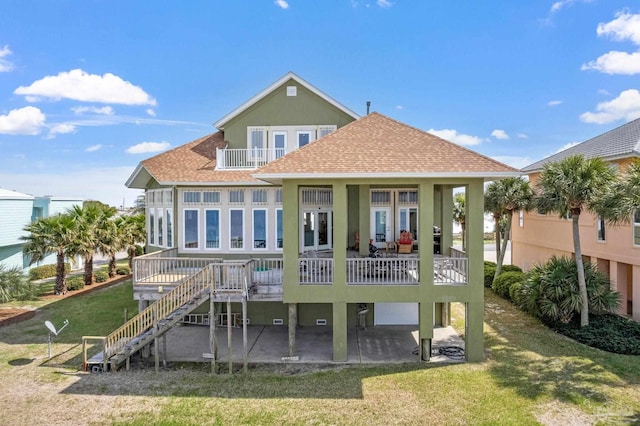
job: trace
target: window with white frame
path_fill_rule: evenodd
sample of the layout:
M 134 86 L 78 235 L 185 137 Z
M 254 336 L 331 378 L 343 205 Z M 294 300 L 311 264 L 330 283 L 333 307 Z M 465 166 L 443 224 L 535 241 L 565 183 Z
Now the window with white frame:
M 267 209 L 253 209 L 253 249 L 267 249 Z
M 301 200 L 302 204 L 309 205 L 323 205 L 328 206 L 332 205 L 332 189 L 316 188 L 303 188 L 301 191 Z
M 229 235 L 230 249 L 242 249 L 244 246 L 244 209 L 229 209 Z
M 248 134 L 247 138 L 249 153 L 249 159 L 263 158 L 266 146 L 266 129 L 263 127 L 248 127 Z
M 276 209 L 276 222 L 275 226 L 276 234 L 276 249 L 282 249 L 283 247 L 283 210 L 281 209 Z
M 401 204 L 417 204 L 418 202 L 418 194 L 417 190 L 411 190 L 409 191 L 399 191 L 398 194 L 398 203 Z
M 155 218 L 155 209 L 150 209 L 149 214 L 149 244 L 151 245 L 155 245 L 155 225 L 156 227 Z
M 276 189 L 275 192 L 275 204 L 281 205 L 282 203 L 282 189 Z
M 183 194 L 183 203 L 185 204 L 189 204 L 200 203 L 201 201 L 201 192 L 199 191 L 185 191 Z
M 236 189 L 238 190 L 230 190 L 229 193 L 229 203 L 232 204 L 244 204 L 245 200 L 244 199 L 244 190 L 240 189 Z
M 597 216 L 597 241 L 602 242 L 604 242 L 606 239 L 605 225 L 605 221 L 601 216 Z
M 193 209 L 184 209 L 184 249 L 199 249 L 199 222 L 198 218 L 199 214 L 199 210 Z
M 155 203 L 155 192 L 153 191 L 148 191 L 147 194 L 147 204 L 150 205 L 151 205 Z
M 220 211 L 216 209 L 206 209 L 205 212 L 205 249 L 220 249 Z
M 297 138 L 298 148 L 302 148 L 304 146 L 308 144 L 312 141 L 312 131 L 308 131 L 307 130 L 303 131 L 297 131 Z
M 519 227 L 523 228 L 524 226 L 524 212 L 525 211 L 521 210 L 519 212 L 519 218 L 518 216 L 519 223 Z
M 172 233 L 173 229 L 172 216 L 172 211 L 168 208 L 165 213 L 166 215 L 166 231 L 167 235 L 166 242 L 166 247 L 171 248 L 172 246 L 173 237 Z
M 268 200 L 267 195 L 267 190 L 265 189 L 254 189 L 252 192 L 252 203 L 255 204 L 266 204 Z
M 173 201 L 173 193 L 171 190 L 168 190 L 164 191 L 164 202 L 167 203 L 172 203 Z
M 376 205 L 387 205 L 391 203 L 391 195 L 390 191 L 384 190 L 372 190 L 371 193 L 371 204 Z
M 204 191 L 202 195 L 203 195 L 203 203 L 208 204 L 220 204 L 220 191 Z
M 163 232 L 163 217 L 164 213 L 162 209 L 157 209 L 156 211 L 157 215 L 157 219 L 158 231 L 157 235 L 158 241 L 158 246 L 162 246 L 164 245 Z
M 640 210 L 635 210 L 634 214 L 633 215 L 633 231 L 634 245 L 639 246 L 640 246 Z
M 325 136 L 329 134 L 337 129 L 337 125 L 324 125 L 318 127 L 318 133 L 317 137 L 320 138 Z

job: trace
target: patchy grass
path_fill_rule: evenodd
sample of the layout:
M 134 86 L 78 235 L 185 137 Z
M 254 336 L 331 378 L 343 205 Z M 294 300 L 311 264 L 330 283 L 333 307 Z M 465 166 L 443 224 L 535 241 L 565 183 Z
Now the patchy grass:
M 133 308 L 131 285 L 126 284 L 54 302 L 42 307 L 36 319 L 0 329 L 0 395 L 0 424 L 171 424 L 461 424 L 632 424 L 640 422 L 640 358 L 603 352 L 575 342 L 548 329 L 490 291 L 486 291 L 485 328 L 487 359 L 484 363 L 444 365 L 328 366 L 314 370 L 291 365 L 251 368 L 248 374 L 210 375 L 205 365 L 183 365 L 169 371 L 134 370 L 108 374 L 79 374 L 79 337 L 84 334 L 105 334 L 121 323 L 123 307 Z M 46 336 L 42 322 L 46 318 L 58 324 L 67 317 L 71 323 L 54 344 L 54 359 L 46 360 Z M 453 305 L 452 320 L 456 328 L 465 327 L 458 305 Z

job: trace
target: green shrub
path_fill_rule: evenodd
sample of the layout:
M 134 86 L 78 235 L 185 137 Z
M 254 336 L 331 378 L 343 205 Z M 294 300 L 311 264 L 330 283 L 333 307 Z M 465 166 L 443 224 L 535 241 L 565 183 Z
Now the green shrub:
M 30 300 L 34 298 L 35 294 L 34 288 L 23 273 L 22 269 L 18 267 L 8 268 L 1 264 L 0 265 L 0 304 L 14 300 Z
M 590 315 L 589 321 L 589 325 L 585 327 L 580 327 L 578 315 L 570 323 L 566 324 L 550 321 L 544 321 L 549 327 L 562 334 L 589 346 L 610 352 L 631 355 L 640 355 L 640 323 L 628 319 L 617 315 L 609 314 L 602 315 Z
M 510 287 L 509 290 L 509 298 L 513 303 L 517 305 L 518 304 L 519 290 L 521 286 L 524 282 L 526 279 L 526 274 L 523 274 L 523 280 L 519 282 L 513 282 Z
M 144 248 L 142 246 L 138 245 L 136 245 L 135 252 L 135 256 L 140 256 L 144 254 Z
M 512 285 L 517 284 L 524 282 L 525 278 L 525 274 L 521 272 L 513 271 L 508 271 L 500 274 L 492 285 L 492 288 L 496 294 L 506 299 L 510 299 L 510 290 Z
M 99 270 L 94 273 L 94 279 L 96 283 L 101 283 L 107 281 L 109 278 L 107 271 Z
M 33 281 L 34 280 L 38 280 L 46 278 L 55 277 L 56 275 L 56 264 L 47 264 L 49 265 L 44 265 L 32 268 L 29 271 L 29 279 Z M 65 272 L 69 273 L 71 269 L 70 263 L 65 263 Z
M 119 275 L 129 275 L 131 272 L 130 268 L 127 266 L 119 266 L 116 270 L 116 274 Z
M 501 269 L 501 273 L 506 272 L 523 272 L 521 268 L 515 265 L 503 265 Z
M 566 257 L 557 257 L 553 256 L 545 265 L 536 265 L 530 270 L 526 281 L 520 286 L 514 299 L 519 307 L 526 312 L 545 320 L 569 323 L 575 315 L 580 313 L 582 302 L 579 292 L 577 272 L 577 268 L 574 260 Z M 611 289 L 610 280 L 591 263 L 586 263 L 584 267 L 590 312 L 595 314 L 615 311 L 619 303 L 619 294 Z
M 487 265 L 485 262 L 484 273 L 484 286 L 488 288 L 491 288 L 493 281 L 493 280 L 495 273 L 496 267 L 491 265 Z
M 75 277 L 68 278 L 66 281 L 66 286 L 68 291 L 80 290 L 81 289 L 85 287 L 84 279 L 83 276 L 73 276 Z
M 484 267 L 494 267 L 494 269 L 497 265 L 497 263 L 490 261 L 485 260 L 484 263 Z

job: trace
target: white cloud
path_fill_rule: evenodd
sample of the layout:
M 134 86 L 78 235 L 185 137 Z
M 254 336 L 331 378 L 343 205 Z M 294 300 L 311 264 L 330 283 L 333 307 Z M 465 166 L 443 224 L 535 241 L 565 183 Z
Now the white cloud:
M 134 154 L 153 153 L 163 151 L 170 147 L 170 143 L 162 141 L 164 142 L 143 142 L 132 146 L 126 149 L 126 152 L 130 154 Z
M 115 113 L 114 109 L 110 106 L 99 107 L 91 106 L 81 106 L 77 107 L 72 107 L 71 109 L 75 114 L 80 115 L 87 112 L 98 114 L 107 115 L 112 115 Z
M 394 4 L 387 0 L 377 0 L 376 3 L 378 6 L 384 8 L 388 8 L 392 6 Z
M 497 139 L 502 140 L 508 139 L 510 138 L 508 134 L 503 130 L 499 129 L 496 129 L 492 131 L 491 135 Z
M 27 135 L 36 135 L 40 133 L 42 128 L 45 124 L 46 116 L 38 108 L 31 106 L 11 110 L 7 115 L 0 115 L 0 134 Z
M 580 117 L 581 121 L 591 123 L 604 124 L 623 119 L 627 121 L 640 117 L 640 92 L 636 89 L 629 89 L 620 93 L 618 97 L 606 102 L 599 103 L 596 107 L 596 112 L 585 112 Z
M 579 144 L 581 142 L 569 142 L 558 149 L 555 153 L 558 153 L 574 146 Z
M 518 133 L 517 136 L 518 138 L 523 139 L 527 139 L 528 137 L 528 135 L 524 133 Z
M 63 134 L 74 133 L 77 131 L 76 126 L 66 123 L 56 124 L 51 126 L 47 135 L 46 139 L 50 139 L 54 138 L 58 134 Z
M 572 5 L 577 2 L 589 3 L 593 0 L 558 0 L 552 4 L 550 11 L 551 13 L 555 13 L 564 8 Z
M 394 107 L 398 110 L 403 110 L 404 108 L 405 107 L 401 105 L 397 105 Z
M 12 54 L 12 52 L 6 44 L 4 47 L 0 49 L 0 72 L 8 72 L 14 69 L 13 63 L 6 59 L 4 58 L 7 56 L 11 54 Z
M 444 139 L 455 143 L 461 145 L 468 145 L 468 146 L 481 144 L 484 140 L 484 139 L 475 136 L 458 133 L 456 130 L 450 129 L 443 129 L 439 130 L 431 129 L 428 132 Z
M 492 156 L 491 158 L 501 162 L 517 169 L 521 169 L 526 166 L 533 163 L 530 158 L 526 157 L 512 156 Z
M 619 51 L 611 51 L 602 55 L 595 60 L 582 65 L 580 70 L 594 70 L 609 74 L 614 74 L 631 75 L 640 73 L 640 51 L 630 53 Z M 597 31 L 598 36 L 607 36 L 616 41 L 630 41 L 635 45 L 640 46 L 640 14 L 632 14 L 622 11 L 615 14 L 616 18 L 609 22 L 598 24 Z
M 124 184 L 133 171 L 135 166 L 128 167 L 67 169 L 58 172 L 44 173 L 40 172 L 36 169 L 31 169 L 28 173 L 20 174 L 14 172 L 8 173 L 0 172 L 0 182 L 7 187 L 38 196 L 46 194 L 63 197 L 75 197 L 87 200 L 98 200 L 113 206 L 121 206 L 124 198 L 126 207 L 132 206 L 136 197 L 143 192 L 139 190 L 127 189 Z
M 287 1 L 283 0 L 275 0 L 274 3 L 279 7 L 283 9 L 288 9 L 289 5 Z
M 146 112 L 149 116 L 155 117 L 156 116 L 156 112 L 153 109 L 149 108 L 151 109 L 147 109 Z
M 597 31 L 598 36 L 608 36 L 617 41 L 623 41 L 628 40 L 637 45 L 640 46 L 640 14 L 631 14 L 624 11 L 616 12 L 616 18 L 610 22 L 598 24 Z
M 547 106 L 554 107 L 552 106 L 557 106 L 563 103 L 563 101 L 559 100 L 553 100 L 548 102 L 547 101 Z
M 99 150 L 102 149 L 102 145 L 101 144 L 98 144 L 90 146 L 85 149 L 86 152 L 94 152 Z
M 27 100 L 38 100 L 45 98 L 53 100 L 68 99 L 86 102 L 94 102 L 133 105 L 157 105 L 156 101 L 141 88 L 111 73 L 107 73 L 103 75 L 89 74 L 79 68 L 68 72 L 61 72 L 56 76 L 47 76 L 34 82 L 29 86 L 20 86 L 15 90 L 14 94 L 27 96 Z

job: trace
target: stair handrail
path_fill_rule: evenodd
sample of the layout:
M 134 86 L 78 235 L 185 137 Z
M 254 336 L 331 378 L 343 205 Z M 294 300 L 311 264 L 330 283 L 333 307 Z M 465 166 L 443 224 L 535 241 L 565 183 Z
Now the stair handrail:
M 105 348 L 105 358 L 109 358 L 114 355 L 133 339 L 148 330 L 155 325 L 156 319 L 161 319 L 166 317 L 180 307 L 186 304 L 196 296 L 209 289 L 213 278 L 213 264 L 209 264 L 185 280 L 179 285 L 170 291 L 166 293 L 158 300 L 133 317 L 128 321 L 106 337 Z

